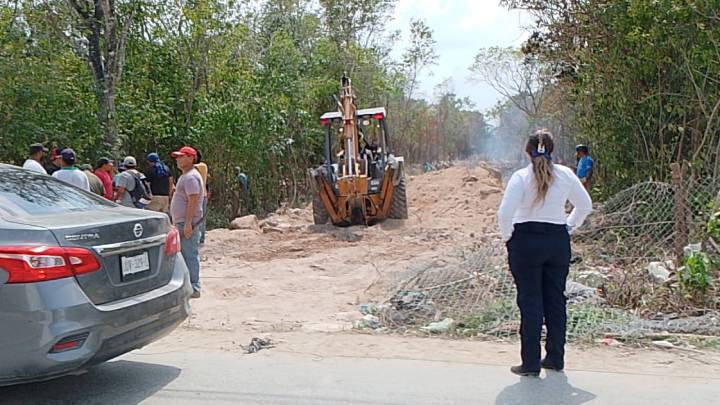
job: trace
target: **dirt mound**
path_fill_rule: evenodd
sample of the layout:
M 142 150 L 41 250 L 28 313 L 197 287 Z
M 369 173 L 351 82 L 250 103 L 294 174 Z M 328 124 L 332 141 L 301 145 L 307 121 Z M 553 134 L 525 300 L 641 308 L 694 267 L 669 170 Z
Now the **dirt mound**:
M 425 227 L 445 227 L 455 230 L 460 228 L 465 230 L 487 232 L 494 226 L 495 213 L 502 197 L 503 185 L 499 173 L 484 162 L 476 165 L 462 164 L 439 171 L 435 171 L 409 178 L 408 189 L 411 216 L 416 216 Z
M 410 221 L 389 221 L 380 228 L 386 230 L 409 229 L 419 226 L 423 228 L 447 228 L 455 230 L 462 228 L 472 231 L 487 231 L 489 226 L 494 226 L 495 213 L 502 197 L 503 185 L 500 173 L 485 162 L 474 164 L 467 162 L 460 162 L 448 168 L 418 175 L 407 177 L 410 217 Z M 319 231 L 330 232 L 326 227 L 312 227 L 312 209 L 309 205 L 301 209 L 283 207 L 258 223 L 263 233 L 276 233 L 281 234 L 303 232 L 315 233 Z
M 381 301 L 387 294 L 388 283 L 414 266 L 448 259 L 456 250 L 496 237 L 495 213 L 501 198 L 502 184 L 498 174 L 484 164 L 471 165 L 461 162 L 453 167 L 407 178 L 410 215 L 408 220 L 389 220 L 372 227 L 357 226 L 346 228 L 313 225 L 311 207 L 300 209 L 283 208 L 248 229 L 233 230 L 219 229 L 208 232 L 207 240 L 201 251 L 202 298 L 193 302 L 193 315 L 183 329 L 187 331 L 215 331 L 233 333 L 249 331 L 284 332 L 291 330 L 324 331 L 349 330 L 360 303 Z

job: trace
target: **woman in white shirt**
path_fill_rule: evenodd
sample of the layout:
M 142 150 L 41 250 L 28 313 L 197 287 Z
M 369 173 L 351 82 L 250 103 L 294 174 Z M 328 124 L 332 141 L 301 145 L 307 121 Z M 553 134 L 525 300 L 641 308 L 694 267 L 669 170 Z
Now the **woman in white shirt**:
M 507 246 L 510 269 L 517 287 L 517 301 L 521 314 L 521 351 L 522 365 L 510 368 L 513 373 L 524 376 L 538 376 L 541 368 L 560 370 L 564 369 L 564 349 L 566 330 L 566 299 L 564 294 L 571 256 L 570 234 L 581 225 L 592 209 L 592 203 L 589 195 L 579 180 L 569 168 L 551 163 L 554 144 L 552 136 L 547 130 L 542 130 L 529 137 L 526 148 L 531 164 L 515 172 L 508 183 L 498 214 L 500 233 Z M 541 361 L 540 339 L 543 319 L 547 328 L 546 357 Z M 570 215 L 566 215 L 565 206 L 568 199 L 574 207 Z

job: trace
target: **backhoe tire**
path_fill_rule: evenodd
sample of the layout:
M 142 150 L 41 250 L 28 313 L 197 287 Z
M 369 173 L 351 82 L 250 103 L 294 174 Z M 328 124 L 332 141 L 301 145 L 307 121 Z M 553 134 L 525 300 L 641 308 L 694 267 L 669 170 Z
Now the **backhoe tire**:
M 408 207 L 406 191 L 406 186 L 405 177 L 403 176 L 395 187 L 394 193 L 393 194 L 391 206 L 388 218 L 393 219 L 408 219 Z
M 318 193 L 314 193 L 312 203 L 314 224 L 318 225 L 322 225 L 326 224 L 330 221 L 330 217 L 320 196 Z

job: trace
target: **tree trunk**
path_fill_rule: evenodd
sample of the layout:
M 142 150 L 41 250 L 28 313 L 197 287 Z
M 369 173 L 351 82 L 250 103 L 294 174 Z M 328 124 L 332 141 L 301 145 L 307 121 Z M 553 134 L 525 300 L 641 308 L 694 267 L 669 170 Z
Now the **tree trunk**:
M 98 105 L 98 121 L 103 128 L 104 134 L 103 140 L 105 151 L 113 156 L 119 156 L 121 147 L 118 128 L 115 97 L 117 88 L 119 84 L 125 60 L 125 50 L 127 37 L 130 25 L 130 17 L 126 20 L 122 30 L 118 31 L 119 23 L 113 0 L 100 0 L 93 2 L 78 0 L 67 0 L 79 16 L 85 37 L 88 41 L 88 49 L 86 58 L 94 80 Z
M 107 94 L 102 102 L 104 102 L 107 113 L 104 124 L 104 145 L 113 156 L 118 156 L 122 145 L 121 144 L 119 136 L 119 131 L 117 123 L 117 116 L 115 98 L 115 85 L 107 89 Z

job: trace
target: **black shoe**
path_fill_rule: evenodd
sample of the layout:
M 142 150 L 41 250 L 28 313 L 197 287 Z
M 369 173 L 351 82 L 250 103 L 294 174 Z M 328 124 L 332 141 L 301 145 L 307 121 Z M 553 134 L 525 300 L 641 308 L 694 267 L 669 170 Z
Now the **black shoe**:
M 554 370 L 559 372 L 563 370 L 563 367 L 558 367 L 553 364 L 549 359 L 546 358 L 541 361 L 541 366 L 543 369 L 547 369 Z
M 514 366 L 510 368 L 511 372 L 517 375 L 531 377 L 538 377 L 539 375 L 539 371 L 531 371 L 527 370 L 522 366 Z

